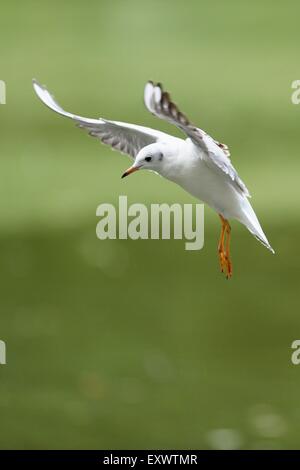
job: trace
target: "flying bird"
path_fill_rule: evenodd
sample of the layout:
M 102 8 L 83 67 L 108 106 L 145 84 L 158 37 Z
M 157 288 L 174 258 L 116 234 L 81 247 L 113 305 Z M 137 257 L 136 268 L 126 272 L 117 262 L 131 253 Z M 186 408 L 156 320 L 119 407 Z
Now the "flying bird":
M 250 194 L 231 162 L 229 148 L 224 144 L 219 142 L 197 127 L 183 114 L 171 99 L 170 94 L 165 91 L 160 83 L 147 82 L 144 91 L 144 102 L 146 107 L 153 115 L 178 127 L 185 135 L 185 139 L 178 138 L 160 131 L 138 125 L 104 119 L 95 119 L 83 117 L 64 111 L 45 87 L 33 79 L 33 86 L 37 95 L 45 105 L 57 113 L 72 119 L 79 127 L 87 130 L 90 135 L 100 139 L 103 143 L 133 158 L 133 164 L 122 174 L 123 178 L 139 170 L 152 170 L 169 180 L 178 184 L 189 193 L 207 204 L 216 211 L 220 218 L 221 224 L 221 231 L 218 247 L 218 252 L 221 271 L 225 273 L 228 279 L 232 276 L 232 264 L 230 256 L 230 246 L 231 228 L 228 219 L 236 219 L 241 223 L 267 248 L 274 253 L 263 231 L 255 213 L 249 201 Z

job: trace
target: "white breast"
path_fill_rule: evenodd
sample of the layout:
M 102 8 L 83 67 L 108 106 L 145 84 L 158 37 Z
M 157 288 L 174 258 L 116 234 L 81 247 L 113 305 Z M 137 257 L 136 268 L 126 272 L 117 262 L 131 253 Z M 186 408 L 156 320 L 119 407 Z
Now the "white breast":
M 221 214 L 226 218 L 237 218 L 241 210 L 241 203 L 244 198 L 228 181 L 224 174 L 209 167 L 201 157 L 201 150 L 195 152 L 195 147 L 190 145 L 187 141 L 180 150 L 180 152 L 174 159 L 173 164 L 163 176 L 178 184 L 189 193 L 195 197 L 206 203 L 216 211 Z

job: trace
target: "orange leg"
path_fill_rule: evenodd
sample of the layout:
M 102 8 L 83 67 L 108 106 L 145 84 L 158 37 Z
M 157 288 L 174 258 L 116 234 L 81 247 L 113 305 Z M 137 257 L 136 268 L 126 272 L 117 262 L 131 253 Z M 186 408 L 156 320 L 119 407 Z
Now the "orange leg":
M 230 257 L 230 244 L 231 232 L 231 228 L 227 220 L 226 228 L 226 232 L 227 236 L 226 245 L 225 255 L 227 263 L 227 278 L 230 278 L 232 275 L 232 265 Z
M 219 258 L 220 264 L 221 272 L 224 272 L 225 264 L 225 255 L 224 246 L 225 230 L 226 226 L 225 225 L 225 219 L 219 214 L 220 219 L 222 224 L 220 237 L 218 247 Z
M 222 225 L 220 238 L 218 247 L 219 259 L 222 272 L 226 271 L 226 277 L 229 278 L 232 276 L 232 264 L 230 258 L 230 244 L 231 228 L 228 221 L 221 215 L 219 214 L 221 221 Z M 225 234 L 226 236 L 226 243 L 225 240 Z M 223 247 L 225 242 L 225 248 Z

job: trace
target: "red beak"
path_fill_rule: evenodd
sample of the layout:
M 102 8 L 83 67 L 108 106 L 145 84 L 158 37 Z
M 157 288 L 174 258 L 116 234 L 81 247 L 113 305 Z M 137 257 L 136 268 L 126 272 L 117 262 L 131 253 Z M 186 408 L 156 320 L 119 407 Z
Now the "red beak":
M 133 166 L 131 167 L 125 171 L 121 177 L 122 178 L 123 178 L 140 169 L 138 168 L 140 167 L 135 167 Z

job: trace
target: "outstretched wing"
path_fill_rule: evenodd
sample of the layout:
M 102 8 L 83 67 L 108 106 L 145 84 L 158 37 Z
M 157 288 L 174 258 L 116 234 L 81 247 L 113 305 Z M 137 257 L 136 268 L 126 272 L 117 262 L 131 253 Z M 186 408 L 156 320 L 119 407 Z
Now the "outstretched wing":
M 233 185 L 245 196 L 249 196 L 249 193 L 245 185 L 239 177 L 230 160 L 230 153 L 227 146 L 215 140 L 204 131 L 190 122 L 186 115 L 181 112 L 177 106 L 171 99 L 170 94 L 164 91 L 160 83 L 154 84 L 151 80 L 145 85 L 144 98 L 145 106 L 152 114 L 173 124 L 183 131 L 192 141 L 197 146 L 202 150 L 201 156 L 208 166 L 217 171 L 221 171 L 227 175 Z
M 101 118 L 97 119 L 86 118 L 72 114 L 63 110 L 46 88 L 38 83 L 36 80 L 33 80 L 33 86 L 37 95 L 45 105 L 54 111 L 75 121 L 78 127 L 82 128 L 87 130 L 91 136 L 99 138 L 102 142 L 123 153 L 135 158 L 138 153 L 144 146 L 163 140 L 173 138 L 167 134 L 145 127 L 132 124 L 106 120 Z

